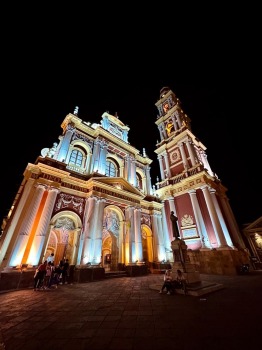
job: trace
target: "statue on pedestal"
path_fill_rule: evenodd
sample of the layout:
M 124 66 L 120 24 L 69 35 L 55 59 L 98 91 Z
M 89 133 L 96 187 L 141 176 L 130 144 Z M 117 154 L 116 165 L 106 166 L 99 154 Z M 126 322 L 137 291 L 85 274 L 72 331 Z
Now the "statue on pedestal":
M 171 211 L 170 218 L 172 226 L 173 236 L 174 238 L 179 239 L 180 236 L 177 224 L 178 218 L 175 216 L 173 211 Z

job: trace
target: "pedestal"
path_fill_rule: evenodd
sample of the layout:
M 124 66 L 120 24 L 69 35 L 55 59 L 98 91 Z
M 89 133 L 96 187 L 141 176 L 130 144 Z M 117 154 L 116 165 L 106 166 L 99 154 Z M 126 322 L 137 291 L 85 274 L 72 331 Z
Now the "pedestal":
M 175 240 L 171 242 L 171 247 L 173 252 L 174 262 L 172 268 L 172 277 L 176 279 L 177 271 L 178 269 L 182 271 L 186 279 L 188 284 L 192 283 L 196 283 L 201 281 L 199 271 L 196 271 L 194 267 L 195 266 L 190 263 L 190 260 L 187 253 L 187 246 L 184 241 L 178 238 L 175 239 Z

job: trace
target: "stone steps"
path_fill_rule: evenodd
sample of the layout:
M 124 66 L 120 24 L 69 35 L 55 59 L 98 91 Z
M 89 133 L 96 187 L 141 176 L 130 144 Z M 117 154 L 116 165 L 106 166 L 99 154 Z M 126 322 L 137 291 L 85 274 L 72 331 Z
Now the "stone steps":
M 105 278 L 115 278 L 128 277 L 128 275 L 126 271 L 108 271 L 106 272 L 105 273 Z

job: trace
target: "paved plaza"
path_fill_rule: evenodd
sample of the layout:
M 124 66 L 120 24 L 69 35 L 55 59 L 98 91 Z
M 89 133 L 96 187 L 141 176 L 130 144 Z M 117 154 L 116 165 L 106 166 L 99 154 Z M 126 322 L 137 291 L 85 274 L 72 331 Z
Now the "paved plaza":
M 164 276 L 151 274 L 146 276 L 113 278 L 100 281 L 81 284 L 59 285 L 58 289 L 42 291 L 34 291 L 30 289 L 4 292 L 0 294 L 0 322 L 1 326 L 0 341 L 2 349 L 9 350 L 35 350 L 39 349 L 52 350 L 93 350 L 97 349 L 110 350 L 161 350 L 192 350 L 196 349 L 209 350 L 225 349 L 236 350 L 258 348 L 261 343 L 262 325 L 262 271 L 252 271 L 247 275 L 228 276 L 208 275 L 201 275 L 201 280 L 223 284 L 224 288 L 218 291 L 199 297 L 180 294 L 173 295 L 159 294 L 159 286 L 162 282 Z

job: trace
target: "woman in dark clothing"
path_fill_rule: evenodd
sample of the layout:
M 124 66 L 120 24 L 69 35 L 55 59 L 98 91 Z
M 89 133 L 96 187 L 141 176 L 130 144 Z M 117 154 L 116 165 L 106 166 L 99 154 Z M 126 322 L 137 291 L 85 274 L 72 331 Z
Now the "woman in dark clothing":
M 45 277 L 46 271 L 47 261 L 45 261 L 45 262 L 39 265 L 37 269 L 36 273 L 34 277 L 34 291 L 41 288 L 43 284 L 43 281 Z

